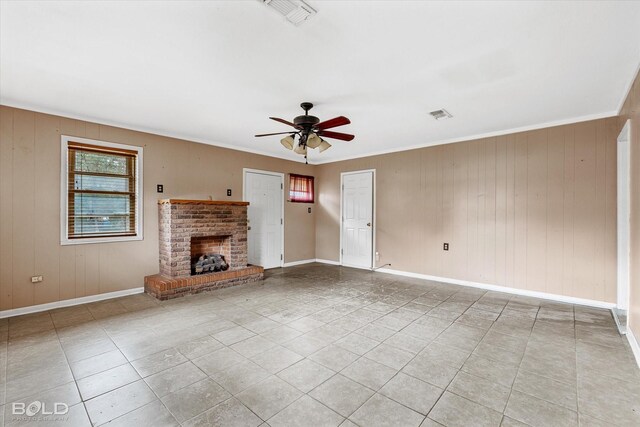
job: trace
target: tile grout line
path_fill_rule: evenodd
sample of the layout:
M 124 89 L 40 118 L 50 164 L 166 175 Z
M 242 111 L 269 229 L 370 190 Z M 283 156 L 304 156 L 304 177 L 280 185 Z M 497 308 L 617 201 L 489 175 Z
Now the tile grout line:
M 400 297 L 400 300 L 408 298 L 408 296 L 402 296 L 404 291 L 412 288 L 408 285 L 400 286 L 394 286 L 395 283 L 399 284 L 404 283 L 399 280 L 388 283 L 381 283 L 378 281 L 373 281 L 367 284 L 365 292 L 364 285 L 358 285 L 357 282 L 349 284 L 349 286 L 357 286 L 358 292 L 354 294 L 349 292 L 349 296 L 342 296 L 336 300 L 328 296 L 324 298 L 326 292 L 322 291 L 322 284 L 306 285 L 297 286 L 293 287 L 288 291 L 287 295 L 295 296 L 296 290 L 305 289 L 304 293 L 299 293 L 298 297 L 283 306 L 280 310 L 270 314 L 272 316 L 278 313 L 297 311 L 303 315 L 289 319 L 287 323 L 282 323 L 278 321 L 278 326 L 275 326 L 273 329 L 281 327 L 292 327 L 290 326 L 286 326 L 300 319 L 309 317 L 321 311 L 332 309 L 337 306 L 344 304 L 349 301 L 353 301 L 356 305 L 351 305 L 352 310 L 344 312 L 339 312 L 340 316 L 328 322 L 321 321 L 322 325 L 306 332 L 300 331 L 300 336 L 292 338 L 281 343 L 269 340 L 272 343 L 276 346 L 284 348 L 284 344 L 311 333 L 315 330 L 331 324 L 339 319 L 343 319 L 351 315 L 360 310 L 370 310 L 369 307 L 377 302 L 394 301 L 390 304 L 394 307 L 392 310 L 382 313 L 377 311 L 373 311 L 379 316 L 372 320 L 366 322 L 354 329 L 345 329 L 345 337 L 352 334 L 363 335 L 360 331 L 364 327 L 372 325 L 376 326 L 375 322 L 388 316 L 406 306 L 422 296 L 430 292 L 426 290 L 418 295 L 414 294 L 411 294 L 411 298 L 398 305 L 397 306 L 398 298 L 394 300 L 393 296 Z M 448 384 L 444 387 L 442 392 L 430 410 L 425 417 L 426 418 L 431 411 L 435 407 L 456 377 L 461 372 L 466 372 L 461 370 L 467 360 L 472 356 L 489 332 L 491 332 L 498 319 L 502 317 L 506 308 L 508 307 L 510 302 L 517 302 L 519 301 L 512 296 L 504 305 L 495 320 L 491 321 L 491 325 L 487 330 L 483 327 L 479 327 L 459 321 L 461 317 L 471 309 L 483 298 L 488 295 L 492 295 L 492 293 L 485 291 L 482 295 L 472 300 L 471 304 L 444 329 L 438 333 L 435 337 L 430 340 L 426 346 L 422 347 L 422 349 L 414 354 L 410 351 L 414 356 L 399 369 L 391 367 L 390 368 L 396 371 L 378 390 L 373 390 L 368 387 L 348 377 L 346 377 L 369 390 L 373 391 L 373 395 L 351 413 L 347 419 L 352 415 L 371 399 L 374 395 L 379 394 L 402 406 L 411 410 L 415 411 L 404 404 L 393 399 L 381 393 L 381 390 L 401 372 L 414 378 L 415 377 L 403 371 L 404 368 L 411 363 L 427 348 L 435 343 L 435 341 L 454 325 L 457 324 L 468 327 L 484 330 L 482 337 L 478 341 L 466 357 L 460 368 L 457 368 L 456 374 Z M 305 392 L 299 397 L 280 410 L 271 417 L 276 416 L 276 415 L 300 400 L 305 394 L 315 401 L 317 401 L 309 393 L 336 376 L 353 364 L 364 358 L 377 363 L 382 363 L 365 356 L 376 349 L 381 347 L 381 344 L 385 344 L 397 350 L 406 351 L 405 349 L 391 344 L 386 343 L 388 339 L 401 333 L 410 325 L 415 323 L 418 319 L 426 317 L 437 318 L 433 316 L 428 316 L 429 312 L 421 313 L 417 312 L 419 316 L 415 318 L 398 330 L 394 328 L 389 329 L 394 332 L 391 336 L 387 337 L 381 341 L 377 338 L 373 339 L 377 344 L 362 355 L 358 354 L 356 359 L 348 365 L 337 372 L 332 369 L 334 368 L 326 367 L 335 373 L 316 386 L 310 391 L 306 393 Z M 239 293 L 233 294 L 235 293 L 230 292 L 228 298 L 218 298 L 215 300 L 230 303 L 235 309 L 240 310 L 240 316 L 235 316 L 236 320 L 247 318 L 243 313 L 249 314 L 250 313 L 265 319 L 274 320 L 267 316 L 253 311 L 272 304 L 272 302 L 260 303 L 254 306 L 249 306 L 245 304 L 235 304 L 238 302 L 243 302 L 244 297 L 243 295 L 250 297 L 251 293 L 247 287 L 247 292 Z M 544 318 L 540 317 L 542 307 L 538 301 L 535 318 L 527 336 L 527 343 L 523 355 L 520 359 L 514 380 L 511 384 L 509 395 L 505 404 L 505 411 L 511 397 L 518 374 L 522 369 L 523 362 L 527 349 L 531 344 L 531 337 L 536 325 L 538 322 L 547 323 Z M 304 360 L 308 360 L 314 363 L 319 363 L 309 358 L 313 355 L 335 344 L 335 340 L 324 344 L 321 348 L 306 356 L 300 355 L 302 359 L 274 373 L 267 371 L 270 375 L 266 378 L 274 377 L 280 378 L 277 374 Z M 71 371 L 71 373 L 77 390 L 78 389 L 76 376 L 71 369 L 71 365 L 67 353 L 62 346 L 62 343 L 53 319 L 51 312 L 48 312 L 50 319 L 54 325 L 54 328 L 58 342 L 64 354 L 67 366 Z M 469 300 L 455 299 L 455 295 L 461 292 L 459 289 L 452 293 L 444 300 L 439 302 L 437 306 L 429 308 L 432 310 L 437 307 L 448 301 L 453 302 L 459 302 L 465 304 L 469 303 Z M 112 335 L 107 332 L 108 325 L 104 323 L 99 323 L 100 330 L 103 331 L 118 351 L 122 354 L 120 347 L 116 344 Z M 575 305 L 570 305 L 574 314 L 573 329 L 573 333 L 574 343 L 577 344 L 577 331 L 575 322 Z M 197 369 L 205 374 L 207 378 L 220 386 L 215 379 L 206 374 L 201 368 L 193 363 L 193 360 L 187 357 L 187 361 L 195 365 Z M 275 295 L 275 292 L 265 292 L 258 295 L 255 299 L 257 302 L 259 298 L 267 298 L 271 295 Z M 449 391 L 449 392 L 484 408 L 493 409 L 456 394 L 455 392 Z M 222 319 L 242 328 L 247 329 L 242 325 L 223 316 L 219 318 Z M 255 334 L 251 337 L 238 342 L 242 342 L 257 336 L 261 337 L 263 333 L 270 331 L 266 330 L 260 333 L 250 331 Z M 577 371 L 578 357 L 578 348 L 576 344 L 574 352 L 576 365 L 576 369 Z M 277 284 L 277 287 L 273 290 L 280 291 L 287 289 L 283 284 Z M 233 398 L 239 401 L 232 392 L 231 397 L 217 404 L 219 405 Z M 126 309 L 126 313 L 137 313 L 139 310 L 134 308 L 133 310 Z M 210 301 L 204 303 L 196 305 L 198 308 L 207 306 Z M 539 399 L 550 404 L 566 408 L 553 402 L 549 402 L 544 399 Z M 491 357 L 483 356 L 478 356 L 495 362 L 496 360 Z M 212 406 L 201 413 L 190 419 L 192 419 L 212 409 Z M 133 410 L 121 415 L 115 419 L 122 417 L 138 409 L 137 408 Z M 250 358 L 248 358 L 241 354 L 243 358 L 252 362 L 252 363 L 257 363 Z M 235 351 L 230 345 L 228 346 L 222 343 L 223 347 L 221 348 L 228 348 Z M 77 361 L 85 360 L 99 355 L 95 355 L 80 359 Z M 579 391 L 576 383 L 576 400 L 579 396 Z M 436 289 L 440 286 L 437 284 L 428 288 L 430 289 Z M 446 344 L 440 344 L 445 346 L 457 349 L 457 347 Z M 88 412 L 86 409 L 85 401 L 81 399 L 88 417 Z M 175 305 L 178 307 L 186 307 L 189 305 L 185 304 Z M 154 391 L 156 398 L 155 400 L 160 400 L 163 405 L 165 404 L 160 399 Z M 128 365 L 132 366 L 132 362 L 125 357 Z M 7 341 L 7 359 L 9 354 L 8 349 L 9 338 Z M 579 406 L 578 404 L 576 414 L 580 416 Z M 216 340 L 211 334 L 206 334 L 202 337 L 209 336 Z M 158 306 L 162 309 L 165 309 L 169 307 L 160 305 Z M 516 337 L 518 336 L 506 334 L 506 336 L 518 338 Z M 417 378 L 420 381 L 430 384 L 429 382 Z M 197 325 L 208 323 L 209 320 L 200 323 Z M 4 389 L 6 395 L 6 382 L 5 380 Z M 247 408 L 251 413 L 255 413 L 248 407 Z M 98 323 L 104 319 L 96 319 Z M 177 345 L 169 348 L 174 348 L 177 350 Z M 5 374 L 8 368 L 5 364 Z M 146 383 L 146 379 L 141 377 L 142 380 Z M 576 381 L 578 377 L 578 372 L 576 372 Z M 265 378 L 257 383 L 257 384 L 267 379 Z M 502 334 L 499 330 L 494 332 Z M 387 327 L 380 324 L 379 327 Z M 507 351 L 511 351 L 512 350 L 502 348 Z M 543 374 L 539 376 L 546 378 Z M 246 407 L 241 401 L 239 402 L 245 407 Z M 231 312 L 225 311 L 228 315 Z M 533 375 L 540 375 L 534 372 Z M 326 407 L 321 401 L 320 404 Z M 499 345 L 495 347 L 503 348 Z M 557 381 L 556 379 L 550 378 L 552 380 Z M 122 386 L 114 389 L 115 390 L 124 386 Z M 504 316 L 508 318 L 513 316 Z M 330 410 L 335 412 L 333 409 L 329 408 Z M 382 365 L 387 366 L 384 362 Z M 226 390 L 222 385 L 221 388 Z M 549 325 L 553 324 L 549 321 Z M 343 349 L 347 351 L 351 353 L 349 350 Z M 247 298 L 244 301 L 249 301 Z M 98 354 L 105 354 L 106 352 Z M 376 291 L 377 288 L 380 292 Z M 489 310 L 486 311 L 493 313 Z M 243 319 L 242 321 L 247 324 Z M 402 320 L 403 318 L 397 318 Z M 94 317 L 92 312 L 91 315 Z M 170 414 L 171 412 L 167 409 Z M 366 304 L 361 303 L 366 302 Z M 261 354 L 265 352 L 260 352 Z M 163 370 L 158 372 L 163 372 Z
M 522 358 L 520 360 L 516 374 L 510 387 L 509 395 L 506 401 L 505 406 L 503 412 L 502 422 L 505 417 L 509 417 L 506 414 L 512 394 L 514 389 L 513 387 L 520 371 L 522 364 L 526 354 L 526 350 L 529 345 L 531 335 L 533 332 L 539 311 L 539 306 L 535 316 L 533 324 L 528 335 L 527 342 Z M 517 420 L 517 421 L 525 423 L 523 421 Z
M 420 381 L 424 381 L 425 383 L 430 384 L 438 388 L 440 388 L 439 386 L 429 383 L 408 373 L 404 372 L 403 372 L 404 366 L 405 367 L 413 361 L 417 357 L 421 354 L 420 353 L 419 351 L 416 355 L 405 364 L 404 364 L 402 368 L 395 373 L 390 379 L 377 390 L 373 390 L 374 394 L 355 410 L 354 410 L 350 416 L 354 414 L 359 409 L 363 406 L 369 401 L 377 394 L 394 378 L 401 372 L 405 373 L 404 374 L 416 379 Z M 453 379 L 452 379 L 446 387 L 442 388 L 441 387 L 442 392 L 438 398 L 434 403 L 434 404 L 431 409 L 428 413 L 424 415 L 423 421 L 424 423 L 424 419 L 428 418 L 428 415 L 435 406 L 437 403 L 447 390 L 446 389 Z M 428 345 L 424 347 L 422 351 L 432 343 L 441 335 L 452 325 L 456 322 L 454 320 L 447 328 L 443 330 L 430 341 Z M 395 400 L 383 394 L 381 394 L 385 397 L 411 410 L 421 415 L 423 415 L 413 409 L 408 407 L 402 403 Z M 398 331 L 395 331 L 395 334 L 399 333 L 411 324 L 413 324 L 414 321 L 405 326 Z M 417 297 L 412 300 L 410 301 L 412 301 L 429 292 L 428 290 L 424 292 L 424 293 Z M 366 358 L 366 352 L 365 355 L 360 356 L 360 358 L 355 361 L 354 362 L 354 363 L 361 359 L 362 357 Z M 383 314 L 382 318 L 383 317 L 389 314 L 391 312 L 384 314 Z M 420 318 L 427 315 L 428 312 L 422 316 L 418 317 Z M 375 349 L 381 344 L 385 342 L 384 341 L 377 346 L 373 348 Z M 443 302 L 447 301 L 450 297 L 442 301 Z M 397 308 L 404 307 L 407 303 Z M 364 386 L 368 388 L 368 387 L 363 384 L 360 385 Z M 374 322 L 370 322 L 367 324 L 371 324 Z M 352 380 L 357 383 L 359 383 L 355 380 Z M 486 292 L 482 294 L 485 296 Z M 437 308 L 440 304 L 436 306 Z M 390 311 L 393 312 L 394 310 Z M 485 334 L 486 336 L 486 331 Z M 467 358 L 469 357 L 468 355 Z M 381 362 L 376 362 L 379 363 Z

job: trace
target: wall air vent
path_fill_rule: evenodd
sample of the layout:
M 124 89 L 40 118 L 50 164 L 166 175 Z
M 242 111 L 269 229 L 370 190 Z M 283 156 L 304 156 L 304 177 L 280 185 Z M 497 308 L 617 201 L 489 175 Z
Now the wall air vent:
M 453 117 L 450 113 L 443 109 L 439 109 L 441 110 L 436 110 L 429 113 L 431 116 L 437 120 L 446 119 Z
M 262 0 L 264 4 L 276 11 L 294 25 L 299 25 L 313 15 L 316 14 L 316 10 L 301 0 Z

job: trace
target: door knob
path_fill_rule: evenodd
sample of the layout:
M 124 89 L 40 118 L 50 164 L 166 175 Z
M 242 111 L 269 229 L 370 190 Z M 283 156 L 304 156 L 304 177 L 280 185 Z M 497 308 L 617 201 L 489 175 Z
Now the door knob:
M 248 230 L 251 230 L 251 226 L 248 226 Z
M 366 224 L 368 225 L 366 226 L 371 227 L 371 223 L 370 222 Z

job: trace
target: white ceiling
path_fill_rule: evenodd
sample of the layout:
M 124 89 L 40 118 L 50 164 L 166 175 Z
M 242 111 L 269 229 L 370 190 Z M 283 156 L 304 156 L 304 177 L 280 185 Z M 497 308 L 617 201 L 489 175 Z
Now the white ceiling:
M 319 13 L 297 28 L 256 0 L 203 2 L 2 2 L 0 8 L 0 103 L 287 158 L 301 159 L 281 146 L 278 137 L 254 138 L 252 134 L 285 131 L 289 128 L 267 118 L 272 115 L 290 120 L 303 111 L 298 106 L 303 100 L 317 104 L 312 113 L 324 120 L 341 114 L 349 117 L 353 124 L 333 130 L 356 134 L 354 142 L 331 141 L 333 148 L 321 154 L 314 150 L 309 162 L 318 163 L 457 140 L 503 131 L 615 115 L 640 62 L 640 2 L 528 2 L 308 1 Z M 436 122 L 427 112 L 445 107 L 455 118 Z

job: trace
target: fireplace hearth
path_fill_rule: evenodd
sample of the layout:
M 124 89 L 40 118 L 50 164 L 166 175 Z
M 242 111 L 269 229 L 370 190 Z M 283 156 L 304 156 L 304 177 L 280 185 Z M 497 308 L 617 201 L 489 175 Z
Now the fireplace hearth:
M 159 274 L 145 277 L 145 292 L 163 300 L 214 289 L 262 280 L 264 268 L 247 264 L 247 210 L 248 202 L 234 202 L 198 200 L 163 199 L 159 201 Z

